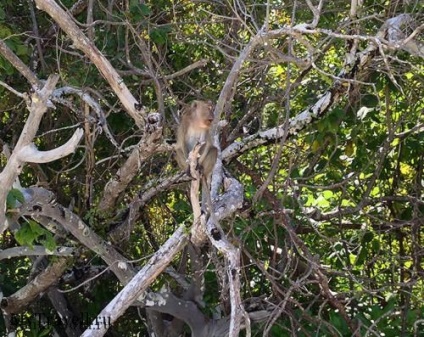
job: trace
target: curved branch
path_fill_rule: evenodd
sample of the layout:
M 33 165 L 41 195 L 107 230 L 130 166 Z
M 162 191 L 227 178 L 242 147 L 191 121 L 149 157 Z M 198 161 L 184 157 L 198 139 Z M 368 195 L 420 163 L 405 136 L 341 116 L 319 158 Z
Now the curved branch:
M 74 152 L 77 146 L 83 135 L 84 131 L 80 128 L 74 132 L 72 137 L 64 144 L 60 146 L 55 149 L 47 151 L 39 151 L 36 146 L 32 143 L 28 144 L 21 149 L 17 154 L 17 158 L 23 162 L 38 163 L 45 163 L 53 161 L 64 157 Z
M 296 36 L 296 34 L 324 34 L 332 37 L 351 40 L 356 39 L 368 42 L 368 46 L 362 51 L 356 54 L 352 60 L 346 63 L 345 67 L 340 71 L 333 86 L 328 89 L 315 103 L 291 119 L 287 136 L 291 136 L 310 125 L 313 121 L 325 115 L 330 109 L 348 89 L 348 86 L 342 85 L 344 81 L 350 82 L 354 79 L 359 78 L 359 74 L 366 69 L 370 61 L 381 51 L 380 47 L 383 46 L 390 48 L 398 44 L 398 49 L 405 46 L 409 41 L 402 32 L 401 27 L 407 23 L 410 18 L 407 14 L 402 14 L 394 18 L 388 19 L 375 36 L 349 35 L 336 33 L 323 29 L 309 29 L 304 25 L 299 25 L 292 27 L 284 27 L 270 31 L 260 31 L 249 43 L 242 52 L 234 65 L 228 77 L 223 89 L 215 111 L 219 111 L 223 108 L 224 102 L 230 98 L 229 93 L 230 89 L 235 86 L 236 81 L 243 62 L 246 58 L 254 46 L 262 42 L 284 35 Z M 228 161 L 237 156 L 251 149 L 285 137 L 284 128 L 284 124 L 268 130 L 247 137 L 239 141 L 234 142 L 222 151 L 222 158 Z M 391 31 L 390 41 L 383 40 L 383 37 Z M 422 53 L 423 47 L 414 46 L 416 51 Z M 220 103 L 221 98 L 225 101 Z M 397 35 L 392 32 L 397 32 Z
M 102 128 L 104 132 L 107 137 L 115 147 L 116 149 L 121 150 L 119 145 L 112 134 L 108 126 L 106 119 L 105 114 L 100 104 L 99 100 L 94 99 L 87 91 L 77 88 L 69 86 L 65 86 L 57 89 L 53 92 L 53 100 L 61 102 L 61 95 L 75 95 L 79 96 L 81 100 L 85 102 L 96 114 L 98 119 L 98 122 Z
M 27 102 L 30 113 L 19 138 L 14 150 L 7 163 L 0 175 L 0 234 L 7 228 L 6 215 L 5 217 L 6 207 L 6 197 L 12 185 L 22 170 L 25 163 L 25 158 L 18 157 L 18 153 L 26 146 L 32 142 L 37 132 L 42 118 L 48 107 L 51 103 L 49 98 L 58 80 L 58 74 L 50 76 L 45 85 L 41 90 L 38 89 L 32 94 L 31 99 Z

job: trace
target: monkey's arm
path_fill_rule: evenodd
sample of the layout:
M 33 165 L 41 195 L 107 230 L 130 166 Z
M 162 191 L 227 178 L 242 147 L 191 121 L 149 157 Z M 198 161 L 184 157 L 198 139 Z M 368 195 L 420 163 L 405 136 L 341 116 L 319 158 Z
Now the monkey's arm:
M 177 146 L 175 149 L 176 153 L 175 157 L 180 168 L 183 170 L 187 169 L 188 164 L 187 163 L 187 156 L 184 151 L 180 146 Z

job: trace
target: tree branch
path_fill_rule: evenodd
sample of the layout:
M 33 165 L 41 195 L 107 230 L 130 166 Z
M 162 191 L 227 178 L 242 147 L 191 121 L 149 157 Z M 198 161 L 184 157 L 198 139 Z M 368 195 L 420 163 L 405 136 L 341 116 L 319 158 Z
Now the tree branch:
M 4 259 L 9 259 L 14 257 L 33 256 L 72 256 L 74 253 L 74 249 L 70 247 L 57 247 L 53 252 L 47 249 L 43 246 L 33 246 L 32 248 L 28 247 L 14 247 L 3 250 L 0 250 L 0 261 Z
M 74 133 L 72 137 L 64 144 L 55 149 L 48 151 L 39 151 L 33 143 L 28 144 L 23 147 L 17 154 L 18 159 L 23 162 L 25 161 L 31 163 L 47 163 L 64 157 L 74 152 L 76 148 L 84 133 L 82 129 L 77 129 Z
M 115 176 L 109 180 L 104 189 L 103 194 L 98 206 L 99 212 L 108 212 L 113 208 L 119 196 L 128 186 L 128 185 L 136 175 L 142 163 L 154 153 L 166 148 L 156 141 L 161 138 L 162 132 L 162 128 L 159 128 L 151 134 L 147 134 L 134 148 L 125 162 L 118 170 Z
M 59 258 L 54 262 L 53 262 L 44 270 L 31 281 L 12 295 L 1 300 L 1 308 L 5 313 L 10 314 L 17 313 L 28 307 L 29 304 L 38 296 L 49 288 L 53 283 L 57 282 L 60 277 L 66 269 L 69 259 L 65 258 Z
M 41 86 L 41 81 L 38 80 L 38 79 L 33 73 L 27 65 L 23 63 L 21 59 L 16 56 L 13 52 L 6 44 L 4 40 L 0 39 L 0 53 L 19 71 L 28 81 L 32 86 L 33 88 L 37 88 Z
M 137 110 L 135 106 L 140 106 L 140 103 L 136 100 L 128 89 L 123 80 L 114 68 L 110 63 L 97 48 L 90 39 L 85 36 L 75 23 L 73 19 L 53 0 L 34 0 L 38 8 L 48 13 L 60 26 L 68 35 L 72 40 L 76 47 L 85 53 L 100 71 L 118 97 L 128 113 L 134 120 L 137 126 L 141 128 L 144 124 L 145 113 L 144 108 Z
M 187 323 L 191 330 L 193 336 L 201 336 L 202 331 L 204 331 L 207 321 L 203 313 L 199 309 L 194 302 L 182 300 L 176 297 L 173 293 L 165 291 L 161 291 L 154 294 L 150 293 L 146 295 L 145 302 L 147 308 L 163 313 L 169 314 Z
M 19 209 L 20 215 L 28 215 L 36 220 L 40 217 L 47 217 L 54 220 L 62 226 L 83 244 L 88 248 L 96 252 L 107 264 L 123 285 L 128 283 L 134 275 L 131 266 L 127 263 L 127 259 L 116 251 L 110 244 L 106 242 L 94 232 L 75 214 L 55 201 L 54 195 L 46 189 L 38 187 L 35 187 L 25 190 L 29 196 L 24 203 Z
M 30 102 L 27 102 L 30 113 L 19 138 L 14 150 L 2 172 L 0 174 L 0 235 L 7 227 L 6 218 L 5 214 L 6 210 L 6 197 L 12 185 L 21 172 L 26 160 L 19 155 L 20 151 L 31 143 L 37 133 L 41 120 L 49 105 L 51 105 L 49 98 L 58 80 L 58 75 L 51 75 L 42 89 L 38 89 L 32 94 Z
M 184 226 L 180 226 L 174 233 L 150 259 L 147 263 L 137 274 L 115 297 L 99 314 L 100 317 L 109 317 L 112 324 L 120 317 L 131 304 L 141 297 L 142 297 L 147 288 L 167 266 L 172 260 L 178 252 L 180 252 L 188 241 L 188 235 L 187 230 Z M 108 331 L 106 329 L 93 330 L 87 329 L 81 337 L 101 337 Z

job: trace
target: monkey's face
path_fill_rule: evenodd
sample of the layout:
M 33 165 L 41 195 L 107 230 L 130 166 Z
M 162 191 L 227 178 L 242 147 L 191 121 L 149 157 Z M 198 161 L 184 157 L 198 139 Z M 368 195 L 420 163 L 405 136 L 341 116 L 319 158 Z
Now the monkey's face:
M 212 121 L 203 119 L 204 118 L 199 118 L 195 124 L 197 126 L 195 127 L 199 129 L 200 130 L 198 131 L 203 130 L 207 131 L 210 127 L 212 123 Z
M 204 129 L 209 129 L 214 119 L 213 110 L 213 106 L 211 102 L 208 102 L 196 101 L 195 109 L 195 113 L 198 127 Z
M 213 121 L 213 115 L 209 114 L 203 114 L 198 120 L 198 126 L 203 129 L 208 129 L 210 128 Z

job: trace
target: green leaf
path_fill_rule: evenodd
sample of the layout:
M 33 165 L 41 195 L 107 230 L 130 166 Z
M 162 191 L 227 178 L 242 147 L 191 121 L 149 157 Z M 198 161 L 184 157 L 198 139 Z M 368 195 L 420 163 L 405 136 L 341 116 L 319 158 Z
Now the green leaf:
M 50 232 L 46 231 L 45 230 L 46 239 L 41 241 L 42 245 L 48 250 L 50 251 L 54 251 L 57 247 L 57 245 L 52 234 Z
M 136 23 L 140 22 L 151 14 L 151 10 L 149 6 L 145 4 L 140 4 L 139 1 L 133 0 L 131 0 L 130 3 L 129 10 L 130 16 L 133 22 Z
M 46 328 L 40 333 L 39 333 L 38 337 L 40 337 L 49 336 L 51 333 L 52 327 L 48 327 Z
M 7 209 L 12 209 L 16 207 L 17 203 L 18 202 L 22 204 L 23 204 L 25 200 L 23 195 L 21 191 L 18 189 L 12 188 L 9 192 L 6 199 L 6 205 Z
M 3 21 L 5 19 L 6 15 L 6 14 L 3 8 L 1 6 L 0 8 L 0 20 Z
M 368 231 L 363 235 L 362 239 L 362 243 L 363 245 L 367 243 L 371 242 L 374 237 L 374 234 L 372 232 Z
M 10 29 L 6 26 L 2 25 L 0 25 L 0 38 L 5 38 L 11 35 L 12 33 Z M 9 47 L 11 47 L 10 44 L 9 39 L 8 42 L 5 43 L 8 44 Z
M 152 40 L 154 42 L 161 45 L 166 43 L 168 36 L 169 31 L 170 33 L 171 28 L 167 26 L 162 26 L 164 27 L 157 28 L 152 30 L 150 34 L 150 37 Z
M 355 264 L 357 266 L 362 266 L 366 260 L 366 259 L 368 255 L 368 250 L 366 246 L 362 246 L 360 249 L 360 251 L 356 259 Z
M 377 239 L 373 239 L 371 243 L 372 250 L 376 253 L 378 253 L 380 249 L 381 245 L 380 246 L 380 241 Z
M 16 49 L 16 55 L 20 56 L 24 56 L 29 55 L 29 49 L 24 45 L 16 45 L 15 51 Z
M 140 10 L 143 15 L 145 16 L 149 16 L 151 14 L 151 10 L 149 6 L 145 4 L 141 4 L 140 6 Z
M 30 225 L 26 223 L 21 226 L 21 227 L 15 234 L 15 238 L 18 243 L 22 246 L 28 246 L 32 248 L 34 242 L 38 236 L 38 235 L 33 232 Z
M 32 220 L 28 220 L 29 226 L 30 224 L 31 231 L 39 236 L 45 234 L 45 230 L 36 222 Z
M 56 244 L 53 237 L 51 233 L 42 227 L 36 222 L 32 220 L 28 220 L 27 222 L 23 224 L 19 230 L 15 234 L 15 238 L 18 243 L 23 246 L 27 246 L 31 248 L 38 242 L 42 244 L 48 250 L 52 251 L 56 248 Z

